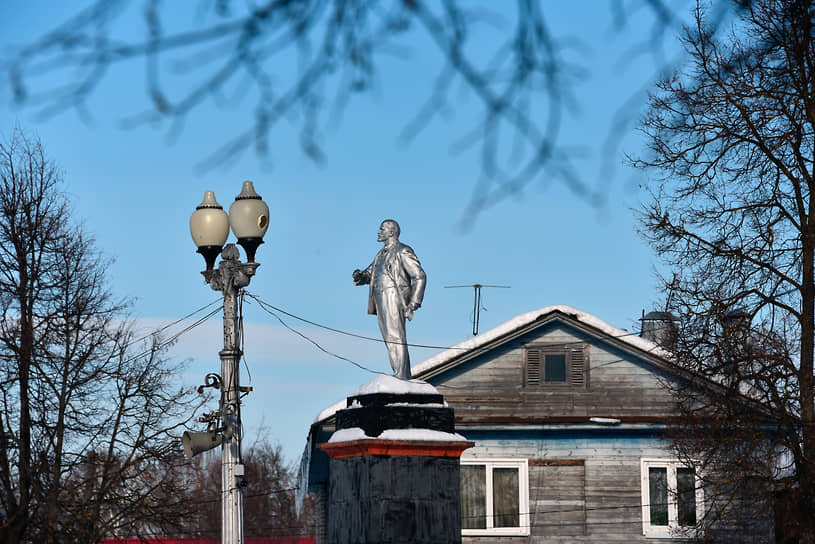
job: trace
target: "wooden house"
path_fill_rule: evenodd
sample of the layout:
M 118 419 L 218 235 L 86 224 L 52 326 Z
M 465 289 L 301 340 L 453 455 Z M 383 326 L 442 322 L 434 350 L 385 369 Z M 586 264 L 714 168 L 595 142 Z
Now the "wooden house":
M 455 412 L 456 432 L 477 444 L 461 457 L 462 523 L 463 542 L 653 542 L 655 538 L 675 538 L 694 525 L 704 502 L 693 470 L 672 459 L 663 439 L 667 423 L 675 416 L 674 401 L 662 380 L 682 380 L 670 363 L 670 353 L 649 339 L 613 326 L 589 314 L 560 304 L 525 313 L 413 366 L 413 376 L 435 386 Z M 333 414 L 345 404 L 340 403 L 324 410 L 312 425 L 301 476 L 311 492 L 323 493 L 328 463 L 316 447 L 333 433 Z

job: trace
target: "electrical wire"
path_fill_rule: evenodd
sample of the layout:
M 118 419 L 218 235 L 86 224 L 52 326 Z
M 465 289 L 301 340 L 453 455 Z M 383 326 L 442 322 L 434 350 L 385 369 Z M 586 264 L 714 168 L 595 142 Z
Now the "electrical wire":
M 410 347 L 445 350 L 455 350 L 468 351 L 473 347 L 443 346 L 427 344 L 402 343 L 387 341 L 381 338 L 367 336 L 347 331 L 319 323 L 297 315 L 275 306 L 268 302 L 247 291 L 247 295 L 258 303 L 268 313 L 270 309 L 274 311 L 310 325 L 343 335 L 383 344 L 392 343 L 396 343 Z M 623 338 L 633 336 L 639 337 L 641 333 L 625 331 L 625 333 L 616 335 L 610 335 L 611 338 Z M 563 342 L 557 344 L 559 345 L 576 345 L 586 343 L 581 341 L 574 341 L 572 342 Z M 666 327 L 657 327 L 657 329 L 662 328 Z
M 339 334 L 374 342 L 386 344 L 391 343 L 412 347 L 443 350 L 450 349 L 455 349 L 466 350 L 471 348 L 460 348 L 434 345 L 406 343 L 387 341 L 381 338 L 372 337 L 346 331 L 321 324 L 288 312 L 269 303 L 250 293 L 246 293 L 252 298 L 257 301 L 260 306 L 267 311 L 270 309 L 302 322 Z
M 583 526 L 587 529 L 598 526 L 621 526 L 636 525 L 640 526 L 644 523 L 642 519 L 626 520 L 602 521 L 591 520 L 569 521 L 553 521 L 540 523 L 521 525 L 515 525 L 510 528 L 525 529 L 549 527 L 576 527 Z M 271 526 L 259 529 L 261 530 L 274 531 L 288 531 L 310 529 L 310 525 L 288 525 L 279 527 Z M 199 530 L 189 531 L 185 534 L 204 535 L 219 534 L 221 529 L 214 529 L 210 530 L 198 529 Z M 578 510 L 574 511 L 558 510 L 542 511 L 537 513 L 544 514 L 573 513 L 584 513 L 590 510 Z M 676 529 L 680 530 L 695 531 L 695 526 L 685 526 Z M 304 535 L 302 536 L 281 536 L 281 538 L 307 538 L 312 535 Z M 630 506 L 622 508 L 641 508 L 638 506 Z M 483 536 L 488 538 L 493 535 L 485 534 Z M 498 514 L 491 517 L 500 517 Z M 549 535 L 555 537 L 558 535 Z
M 131 341 L 124 345 L 122 349 L 126 349 L 135 344 L 139 343 L 160 333 L 180 323 L 201 312 L 214 304 L 221 302 L 221 298 L 219 297 L 209 303 L 168 324 L 161 327 L 137 339 Z
M 515 514 L 521 516 L 597 512 L 605 512 L 619 510 L 630 510 L 635 509 L 639 511 L 643 508 L 650 508 L 651 504 L 644 503 L 637 504 L 600 506 L 552 510 L 548 509 L 533 509 L 523 512 L 504 511 L 505 515 Z M 258 492 L 243 495 L 244 499 L 256 498 L 297 491 L 297 486 L 288 488 Z M 590 522 L 586 521 L 572 522 L 557 522 L 557 525 L 610 524 L 642 523 L 642 519 L 634 521 L 623 520 L 611 522 Z M 189 504 L 201 505 L 219 502 L 221 498 L 213 498 L 204 500 L 190 501 Z M 478 519 L 492 517 L 487 514 L 477 514 L 469 516 L 462 516 L 462 519 Z M 543 523 L 535 523 L 535 526 L 553 525 L 553 523 Z M 532 524 L 515 526 L 528 528 Z M 555 491 L 566 491 L 566 488 Z M 553 488 L 547 488 L 550 493 Z M 663 506 L 662 502 L 656 505 Z M 498 516 L 493 514 L 492 518 Z M 574 491 L 570 487 L 569 491 Z M 219 495 L 223 495 L 222 491 Z
M 253 379 L 245 355 L 245 337 L 244 316 L 243 307 L 245 299 L 246 291 L 242 288 L 239 293 L 239 304 L 238 306 L 239 310 L 238 323 L 239 345 L 239 349 L 241 350 L 241 356 L 249 379 L 249 383 L 251 386 Z
M 243 306 L 245 298 L 245 290 L 241 289 L 238 294 L 238 320 L 236 325 L 237 329 L 237 337 L 240 355 L 246 369 L 250 385 L 252 382 L 252 378 L 248 363 L 246 362 L 245 353 L 245 334 Z M 233 374 L 234 384 L 234 390 L 238 392 L 238 397 L 236 400 L 237 420 L 239 424 L 239 429 L 237 429 L 239 441 L 243 439 L 244 431 L 241 409 L 242 404 L 241 400 L 247 393 L 240 395 L 239 380 L 239 366 Z M 238 461 L 243 464 L 242 452 L 238 447 Z
M 180 337 L 195 328 L 199 326 L 216 314 L 221 311 L 222 306 L 219 306 L 201 318 L 170 337 L 160 342 L 125 360 L 126 364 L 134 361 L 140 358 L 163 349 L 171 345 Z
M 262 309 L 274 317 L 288 330 L 304 339 L 312 344 L 320 350 L 328 355 L 347 362 L 365 371 L 375 374 L 386 374 L 386 373 L 373 370 L 358 362 L 330 351 L 321 346 L 318 342 L 290 326 L 278 315 L 272 309 L 265 307 L 263 302 L 256 298 Z M 249 294 L 250 297 L 255 298 L 253 295 Z
M 651 504 L 641 503 L 638 504 L 589 507 L 569 509 L 548 510 L 544 509 L 540 510 L 532 509 L 525 512 L 505 512 L 509 514 L 529 515 L 534 514 L 571 513 L 597 511 L 604 511 L 635 508 L 650 507 Z M 277 494 L 297 491 L 298 487 L 291 487 L 287 488 L 261 491 L 243 495 L 244 498 L 251 498 L 264 497 Z M 206 504 L 220 501 L 219 497 L 211 499 L 189 501 L 189 504 Z M 555 488 L 547 487 L 546 491 L 550 492 L 555 491 L 560 492 L 569 491 L 573 491 L 573 488 Z M 463 516 L 466 518 L 475 518 L 490 517 L 484 513 L 479 515 Z M 218 494 L 223 495 L 223 491 Z M 661 505 L 661 503 L 656 504 Z
M 257 492 L 249 494 L 245 493 L 243 495 L 244 498 L 251 498 L 264 497 L 277 494 L 296 491 L 298 487 L 291 487 L 277 490 L 269 490 L 261 492 Z M 207 504 L 221 501 L 220 496 L 215 498 L 190 501 L 187 504 L 200 505 Z M 222 496 L 229 494 L 231 490 L 219 491 L 217 495 Z

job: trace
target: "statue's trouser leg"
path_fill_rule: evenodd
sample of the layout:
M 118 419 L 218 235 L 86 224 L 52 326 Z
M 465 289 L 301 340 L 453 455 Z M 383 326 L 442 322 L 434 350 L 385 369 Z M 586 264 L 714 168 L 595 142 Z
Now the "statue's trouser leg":
M 391 365 L 395 376 L 401 379 L 407 380 L 411 379 L 409 355 L 406 343 L 406 335 L 404 311 L 404 304 L 397 288 L 388 288 L 375 291 L 375 298 L 378 322 L 383 338 L 386 342 Z

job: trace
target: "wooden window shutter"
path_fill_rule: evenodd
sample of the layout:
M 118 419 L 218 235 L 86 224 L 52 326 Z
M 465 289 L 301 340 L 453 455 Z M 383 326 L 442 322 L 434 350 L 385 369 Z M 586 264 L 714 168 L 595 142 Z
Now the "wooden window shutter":
M 581 388 L 586 388 L 588 380 L 588 363 L 586 349 L 582 347 L 581 348 L 572 350 L 570 353 L 570 371 L 569 382 L 571 386 Z
M 586 389 L 588 385 L 589 371 L 588 346 L 584 344 L 550 344 L 524 347 L 524 370 L 523 377 L 525 386 L 568 387 L 580 389 Z M 565 356 L 566 362 L 566 381 L 559 380 L 545 379 L 545 363 L 547 354 Z
M 541 382 L 541 374 L 542 352 L 540 349 L 532 349 L 526 348 L 526 385 L 539 385 Z

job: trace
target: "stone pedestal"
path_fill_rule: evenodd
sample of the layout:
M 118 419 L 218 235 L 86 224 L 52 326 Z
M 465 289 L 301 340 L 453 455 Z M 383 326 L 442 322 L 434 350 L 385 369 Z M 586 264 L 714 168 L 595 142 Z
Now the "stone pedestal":
M 337 429 L 330 441 L 319 446 L 330 457 L 329 472 L 327 539 L 330 544 L 371 544 L 378 543 L 448 544 L 461 542 L 459 456 L 473 444 L 454 432 L 453 410 L 444 405 L 443 397 L 431 385 L 415 380 L 406 383 L 384 375 L 374 380 L 375 388 L 363 388 L 347 400 L 347 407 L 336 414 Z

